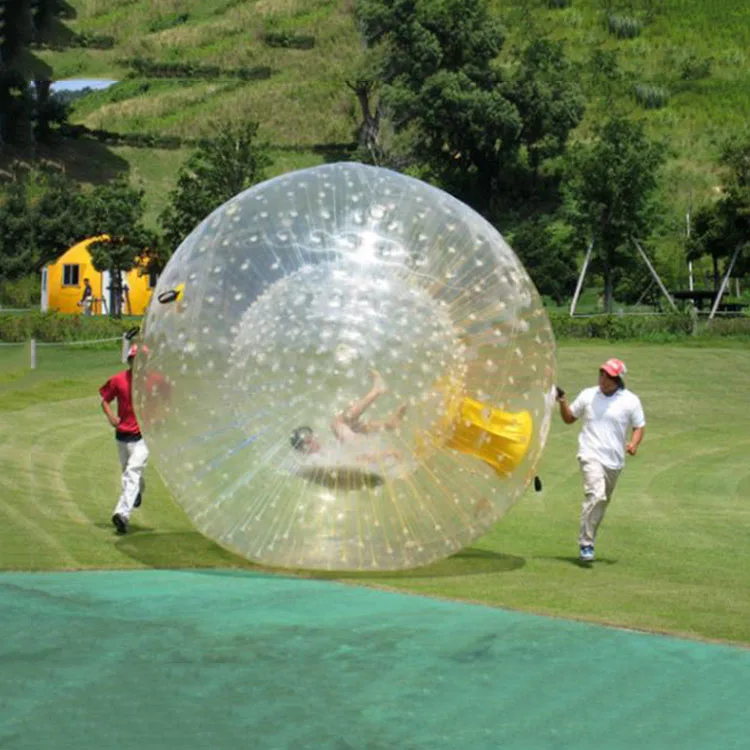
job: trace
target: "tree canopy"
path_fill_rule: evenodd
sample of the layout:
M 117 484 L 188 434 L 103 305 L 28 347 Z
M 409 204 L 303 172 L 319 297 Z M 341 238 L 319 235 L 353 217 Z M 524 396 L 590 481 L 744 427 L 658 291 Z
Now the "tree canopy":
M 724 145 L 720 162 L 724 169 L 725 181 L 718 199 L 715 203 L 702 206 L 696 211 L 693 221 L 693 231 L 687 244 L 687 260 L 696 260 L 705 255 L 710 255 L 713 261 L 714 283 L 718 289 L 721 259 L 727 263 L 739 247 L 740 251 L 734 272 L 740 277 L 750 269 L 750 253 L 746 252 L 750 244 L 750 140 L 734 139 Z
M 370 49 L 369 68 L 378 81 L 382 108 L 393 134 L 391 142 L 383 144 L 384 158 L 436 182 L 492 219 L 508 215 L 510 208 L 531 213 L 527 196 L 547 189 L 541 170 L 545 163 L 564 151 L 569 133 L 580 121 L 584 111 L 582 95 L 560 44 L 538 38 L 504 67 L 497 62 L 506 35 L 484 0 L 358 0 L 357 15 L 365 41 Z
M 65 5 L 57 0 L 15 0 L 0 3 L 0 109 L 0 145 L 27 146 L 35 140 L 46 140 L 50 133 L 50 122 L 66 119 L 67 111 L 49 98 L 52 72 L 48 65 L 33 54 L 32 44 L 42 39 L 49 28 L 63 12 Z M 30 85 L 31 81 L 35 82 L 35 94 Z
M 549 231 L 561 202 L 559 158 L 565 151 L 570 132 L 578 125 L 584 113 L 584 101 L 573 70 L 565 57 L 562 44 L 537 38 L 501 65 L 499 61 L 506 34 L 485 0 L 359 0 L 355 10 L 369 52 L 361 68 L 367 73 L 357 92 L 379 93 L 376 140 L 368 132 L 369 150 L 374 150 L 378 163 L 408 172 L 439 185 L 487 217 L 499 230 L 517 236 L 519 253 L 549 261 L 528 267 L 540 292 L 558 297 L 575 272 L 574 250 L 554 240 L 554 233 Z M 369 112 L 370 99 L 361 107 Z
M 159 217 L 164 234 L 165 253 L 162 261 L 166 260 L 197 225 L 213 211 L 232 197 L 264 179 L 264 171 L 271 163 L 266 146 L 257 140 L 258 123 L 248 122 L 233 126 L 215 126 L 216 133 L 194 152 L 179 171 L 175 189 L 171 192 L 169 204 Z
M 110 314 L 119 318 L 121 306 L 119 302 L 122 298 L 122 284 L 121 273 L 133 269 L 137 264 L 138 259 L 148 257 L 149 251 L 156 241 L 155 235 L 143 226 L 144 200 L 144 190 L 130 186 L 124 177 L 94 188 L 87 197 L 90 227 L 93 234 L 105 234 L 110 238 L 106 241 L 94 242 L 89 248 L 96 271 L 110 271 L 114 303 Z
M 641 264 L 632 243 L 632 237 L 644 241 L 650 236 L 656 220 L 659 206 L 656 193 L 659 171 L 665 159 L 666 151 L 664 145 L 648 139 L 642 124 L 622 117 L 613 117 L 597 128 L 593 140 L 575 145 L 570 151 L 564 189 L 567 196 L 568 219 L 576 229 L 581 247 L 594 242 L 591 271 L 603 275 L 605 288 L 605 310 L 612 312 L 615 289 L 630 269 Z

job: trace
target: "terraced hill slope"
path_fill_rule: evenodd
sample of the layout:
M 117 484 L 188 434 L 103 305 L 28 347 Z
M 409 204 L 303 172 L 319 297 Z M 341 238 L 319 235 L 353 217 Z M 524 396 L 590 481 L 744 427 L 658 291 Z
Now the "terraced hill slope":
M 352 142 L 359 115 L 356 99 L 345 82 L 362 47 L 354 17 L 354 0 L 70 0 L 72 12 L 60 37 L 75 32 L 89 40 L 91 47 L 50 49 L 39 54 L 52 65 L 56 77 L 112 77 L 121 83 L 79 101 L 72 116 L 75 122 L 112 131 L 193 137 L 200 135 L 225 120 L 250 119 L 260 122 L 262 136 L 274 145 L 272 174 L 342 156 L 331 144 Z M 509 60 L 511 51 L 532 35 L 541 34 L 566 41 L 568 54 L 581 65 L 581 80 L 589 96 L 588 114 L 577 135 L 583 138 L 593 122 L 616 109 L 644 119 L 653 135 L 666 139 L 673 151 L 663 181 L 668 210 L 663 229 L 664 252 L 672 256 L 684 230 L 684 215 L 689 206 L 710 198 L 719 188 L 715 165 L 721 145 L 728 135 L 748 129 L 750 111 L 750 4 L 741 0 L 496 0 L 491 7 L 507 23 L 508 40 L 501 64 Z M 95 179 L 102 171 L 127 169 L 146 186 L 152 219 L 160 209 L 187 150 L 111 147 L 103 157 L 101 150 L 80 144 L 70 146 L 85 157 L 75 167 Z M 156 78 L 155 65 L 169 68 L 189 78 Z M 614 60 L 617 75 L 606 76 L 606 65 Z

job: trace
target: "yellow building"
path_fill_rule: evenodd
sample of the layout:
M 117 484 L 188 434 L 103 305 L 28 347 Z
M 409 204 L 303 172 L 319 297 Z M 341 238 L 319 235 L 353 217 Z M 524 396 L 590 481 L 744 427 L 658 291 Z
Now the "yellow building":
M 69 249 L 55 261 L 42 269 L 42 283 L 41 310 L 83 314 L 88 310 L 93 314 L 108 314 L 116 303 L 112 294 L 110 273 L 95 271 L 88 248 L 93 242 L 108 241 L 108 235 L 101 235 L 81 241 Z M 157 275 L 148 271 L 147 267 L 141 265 L 126 273 L 122 272 L 123 296 L 120 309 L 124 315 L 143 315 L 149 303 Z M 81 304 L 86 278 L 92 287 L 92 301 L 88 307 Z

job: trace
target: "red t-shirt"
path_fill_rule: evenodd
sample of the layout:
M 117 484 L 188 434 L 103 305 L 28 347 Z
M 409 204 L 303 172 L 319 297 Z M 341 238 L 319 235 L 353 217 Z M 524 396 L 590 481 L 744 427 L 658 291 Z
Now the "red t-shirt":
M 99 390 L 102 399 L 108 403 L 116 399 L 118 403 L 118 416 L 120 421 L 116 432 L 128 435 L 136 435 L 141 433 L 132 405 L 132 371 L 124 370 L 111 377 Z

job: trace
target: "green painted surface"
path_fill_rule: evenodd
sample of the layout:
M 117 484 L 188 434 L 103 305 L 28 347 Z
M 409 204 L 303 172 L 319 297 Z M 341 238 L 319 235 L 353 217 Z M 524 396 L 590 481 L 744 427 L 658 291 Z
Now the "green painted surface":
M 750 652 L 740 648 L 687 641 L 340 584 L 237 571 L 138 571 L 0 575 L 0 746 L 19 750 L 53 748 L 342 748 L 608 748 L 748 748 L 750 732 Z

